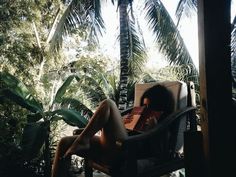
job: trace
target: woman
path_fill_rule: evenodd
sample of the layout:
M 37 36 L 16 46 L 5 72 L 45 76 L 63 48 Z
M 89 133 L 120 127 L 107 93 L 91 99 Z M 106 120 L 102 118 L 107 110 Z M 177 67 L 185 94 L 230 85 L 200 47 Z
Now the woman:
M 70 136 L 62 138 L 59 143 L 57 149 L 54 160 L 52 172 L 52 177 L 57 177 L 61 176 L 66 177 L 66 173 L 68 166 L 66 165 L 70 159 L 69 157 L 73 154 L 76 154 L 82 157 L 91 157 L 95 159 L 103 160 L 109 163 L 114 159 L 119 156 L 119 151 L 116 147 L 116 140 L 125 140 L 128 136 L 124 123 L 126 120 L 122 121 L 121 115 L 115 103 L 111 99 L 107 99 L 102 101 L 87 125 L 80 135 L 74 136 Z M 141 106 L 146 105 L 150 110 L 160 111 L 164 112 L 164 115 L 169 114 L 173 109 L 173 99 L 171 93 L 163 86 L 159 85 L 155 85 L 146 91 L 143 95 L 141 99 Z M 145 124 L 147 124 L 151 127 L 158 122 L 152 117 L 146 120 Z M 101 136 L 96 136 L 95 134 L 101 130 Z

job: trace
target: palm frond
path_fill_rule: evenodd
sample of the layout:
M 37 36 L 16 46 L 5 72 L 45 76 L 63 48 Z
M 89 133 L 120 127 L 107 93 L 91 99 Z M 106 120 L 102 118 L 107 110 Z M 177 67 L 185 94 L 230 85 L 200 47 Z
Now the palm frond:
M 156 41 L 161 52 L 166 56 L 167 60 L 171 65 L 175 64 L 176 65 L 191 65 L 193 69 L 191 73 L 191 74 L 195 76 L 198 75 L 198 72 L 189 53 L 181 36 L 177 28 L 169 14 L 161 2 L 162 1 L 146 0 L 145 7 L 146 13 L 146 17 L 148 21 L 148 24 L 150 28 L 153 32 L 155 36 L 155 41 Z
M 144 62 L 146 62 L 147 55 L 146 51 L 146 47 L 144 42 L 143 37 L 140 33 L 141 30 L 138 23 L 138 21 L 139 20 L 130 18 L 129 23 L 129 51 L 129 76 L 133 77 L 137 77 L 142 71 L 143 66 Z
M 187 16 L 187 17 L 191 17 L 192 13 L 192 12 L 196 12 L 197 8 L 197 0 L 179 0 L 176 10 L 176 14 L 175 12 L 177 19 L 177 27 L 178 25 L 180 20 L 183 15 L 183 14 Z
M 111 0 L 112 4 L 114 4 L 114 0 Z
M 77 7 L 78 1 L 78 0 L 73 0 L 68 6 L 62 15 L 55 29 L 55 31 L 50 42 L 50 49 L 53 50 L 57 50 L 61 47 L 63 39 L 63 35 L 65 35 L 72 31 L 72 29 L 76 28 L 77 26 L 78 25 L 82 23 L 82 19 L 81 12 L 84 12 L 84 8 L 83 10 L 82 5 L 79 7 Z
M 105 29 L 105 27 L 103 19 L 101 13 L 101 4 L 100 0 L 94 0 L 94 1 L 90 7 L 88 8 L 87 13 L 88 32 L 88 41 L 94 43 L 94 42 L 97 43 L 99 42 L 99 35 L 103 36 L 103 29 Z
M 94 0 L 96 1 L 90 0 L 89 1 L 83 0 L 85 1 L 77 0 L 72 0 L 68 6 L 67 7 L 59 21 L 51 40 L 50 41 L 50 49 L 53 50 L 57 50 L 61 47 L 62 43 L 63 36 L 71 33 L 80 26 L 84 26 L 88 28 L 90 32 L 90 37 L 94 37 L 97 39 L 98 34 L 102 34 L 103 30 L 105 27 L 104 22 L 101 15 L 101 7 L 100 0 Z

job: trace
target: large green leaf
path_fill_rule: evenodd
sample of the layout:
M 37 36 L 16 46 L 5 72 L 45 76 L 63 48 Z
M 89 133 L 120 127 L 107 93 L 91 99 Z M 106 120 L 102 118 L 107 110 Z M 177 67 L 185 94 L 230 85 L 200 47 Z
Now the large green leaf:
M 42 110 L 37 104 L 33 104 L 29 101 L 23 97 L 19 95 L 13 91 L 9 89 L 1 89 L 0 92 L 1 97 L 6 98 L 4 99 L 8 99 L 14 102 L 22 107 L 27 109 L 28 110 L 32 112 L 41 112 Z
M 55 121 L 61 119 L 62 119 L 68 124 L 72 126 L 77 126 L 81 128 L 86 126 L 88 122 L 88 120 L 83 116 L 82 116 L 80 112 L 74 110 L 68 109 L 60 109 L 55 111 L 52 113 L 56 115 L 51 119 L 51 121 Z
M 58 90 L 55 97 L 54 102 L 61 102 L 62 100 L 62 98 L 66 91 L 69 85 L 70 85 L 74 78 L 76 78 L 77 81 L 81 80 L 80 79 L 79 77 L 75 75 L 70 75 L 72 76 L 69 76 Z
M 93 113 L 90 109 L 81 102 L 79 100 L 72 98 L 63 98 L 62 102 L 62 106 L 68 106 L 66 105 L 70 106 L 67 108 L 79 111 L 81 115 L 82 115 L 88 119 L 91 117 L 92 117 Z
M 47 122 L 35 122 L 37 123 L 32 123 L 26 124 L 25 128 L 24 129 L 22 138 L 21 145 L 23 151 L 24 157 L 26 160 L 30 160 L 36 157 L 39 153 L 44 143 L 47 136 L 49 125 L 49 123 Z
M 6 89 L 2 89 L 4 90 L 0 93 L 3 95 L 20 105 L 34 112 L 41 112 L 43 111 L 43 107 L 41 103 L 33 97 L 33 96 L 24 84 L 18 79 L 14 76 L 8 73 L 4 72 L 0 72 L 0 80 L 3 82 Z

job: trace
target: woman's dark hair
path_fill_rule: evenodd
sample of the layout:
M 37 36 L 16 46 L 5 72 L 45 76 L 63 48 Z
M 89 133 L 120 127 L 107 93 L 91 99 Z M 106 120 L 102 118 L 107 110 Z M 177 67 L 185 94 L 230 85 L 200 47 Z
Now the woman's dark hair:
M 165 86 L 158 84 L 150 88 L 146 91 L 144 93 L 141 98 L 141 102 L 140 104 L 142 107 L 144 100 L 144 98 L 146 98 L 150 99 L 150 103 L 149 108 L 155 110 L 160 111 L 164 111 L 164 113 L 168 114 L 172 112 L 174 109 L 174 99 L 172 94 Z

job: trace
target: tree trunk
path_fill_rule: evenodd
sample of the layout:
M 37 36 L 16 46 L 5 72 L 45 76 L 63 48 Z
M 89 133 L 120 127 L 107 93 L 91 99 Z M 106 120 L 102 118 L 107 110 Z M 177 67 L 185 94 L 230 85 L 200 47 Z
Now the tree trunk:
M 119 7 L 120 21 L 120 75 L 119 92 L 120 90 L 119 99 L 119 109 L 122 110 L 126 109 L 127 103 L 127 92 L 128 74 L 128 68 L 129 50 L 129 43 L 128 24 L 128 15 L 127 11 L 128 1 L 126 0 L 121 0 L 121 3 Z
M 235 15 L 233 22 L 233 24 L 231 26 L 232 31 L 231 34 L 231 64 L 232 80 L 233 94 L 233 98 L 236 99 L 236 17 Z

